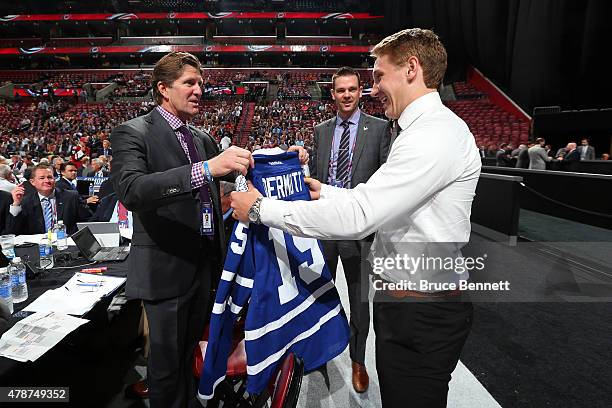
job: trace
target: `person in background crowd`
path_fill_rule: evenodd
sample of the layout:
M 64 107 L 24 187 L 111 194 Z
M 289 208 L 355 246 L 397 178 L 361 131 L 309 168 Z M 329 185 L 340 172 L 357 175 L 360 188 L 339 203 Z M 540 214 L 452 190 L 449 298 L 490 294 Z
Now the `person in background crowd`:
M 84 174 L 84 176 L 89 177 L 98 177 L 100 178 L 109 176 L 109 172 L 105 170 L 104 169 L 104 163 L 101 159 L 97 158 L 95 158 L 91 160 L 91 170 L 86 174 Z
M 76 163 L 72 162 L 77 166 L 77 176 L 80 177 L 86 177 L 86 176 L 91 170 L 91 162 L 89 156 L 85 156 L 78 162 Z
M 579 153 L 580 159 L 581 161 L 586 160 L 595 160 L 595 151 L 594 147 L 589 144 L 589 139 L 584 137 L 581 141 L 581 145 L 579 148 Z
M 77 230 L 76 223 L 88 220 L 92 214 L 86 204 L 80 200 L 77 192 L 57 189 L 51 168 L 43 163 L 33 167 L 30 183 L 35 189 L 37 194 L 25 194 L 25 189 L 23 185 L 17 186 L 12 192 L 13 203 L 10 207 L 6 230 L 16 235 L 27 234 L 38 234 L 45 233 L 54 226 L 58 220 L 63 220 L 68 234 L 74 234 Z
M 54 178 L 59 179 L 61 175 L 61 166 L 64 162 L 63 158 L 59 157 L 55 157 L 52 162 L 53 164 L 53 168 Z
M 0 164 L 0 190 L 10 193 L 16 186 L 16 182 L 15 177 L 9 166 L 5 164 Z
M 530 142 L 526 145 L 522 143 L 519 147 L 519 152 L 517 156 L 516 166 L 514 167 L 519 168 L 529 168 L 529 148 L 531 148 L 534 144 Z
M 610 154 L 608 153 L 603 153 L 601 157 L 601 160 L 609 160 L 610 158 Z
M 102 147 L 97 150 L 97 154 L 99 158 L 99 156 L 103 156 L 107 157 L 112 156 L 112 150 L 110 140 L 106 139 L 102 141 Z
M 552 158 L 548 156 L 544 147 L 545 143 L 545 138 L 537 138 L 535 142 L 534 146 L 528 149 L 529 163 L 529 169 L 546 170 L 546 162 L 552 161 Z

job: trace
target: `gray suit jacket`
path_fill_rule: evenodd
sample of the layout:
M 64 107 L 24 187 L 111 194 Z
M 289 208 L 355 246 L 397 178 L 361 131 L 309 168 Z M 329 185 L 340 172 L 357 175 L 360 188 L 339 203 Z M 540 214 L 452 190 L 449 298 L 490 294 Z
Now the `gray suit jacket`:
M 548 156 L 545 149 L 538 145 L 536 145 L 528 149 L 529 161 L 529 169 L 533 169 L 546 170 L 546 162 L 552 160 L 552 158 Z
M 585 160 L 595 160 L 595 151 L 594 147 L 589 145 L 590 146 L 586 146 L 586 153 L 584 161 Z M 585 148 L 585 146 L 578 146 L 580 157 L 582 157 L 582 153 Z
M 389 122 L 366 114 L 362 110 L 359 122 L 352 162 L 352 168 L 350 177 L 353 188 L 359 184 L 367 182 L 373 173 L 386 161 L 389 149 L 390 137 Z M 314 131 L 314 138 L 313 155 L 311 167 L 311 176 L 326 184 L 329 173 L 329 167 L 336 117 L 336 116 L 315 126 Z

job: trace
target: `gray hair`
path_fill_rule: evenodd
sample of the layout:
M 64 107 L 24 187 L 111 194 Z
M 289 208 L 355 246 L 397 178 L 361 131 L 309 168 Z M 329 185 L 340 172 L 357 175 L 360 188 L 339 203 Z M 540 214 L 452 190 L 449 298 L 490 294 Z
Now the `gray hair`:
M 4 164 L 0 164 L 0 178 L 2 178 L 7 179 L 8 175 L 12 173 L 12 171 L 10 167 L 8 165 Z

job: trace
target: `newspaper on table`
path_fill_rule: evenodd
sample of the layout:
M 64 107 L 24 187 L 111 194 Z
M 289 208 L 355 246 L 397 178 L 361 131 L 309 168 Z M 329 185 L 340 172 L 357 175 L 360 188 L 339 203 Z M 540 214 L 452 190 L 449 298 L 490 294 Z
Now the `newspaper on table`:
M 88 322 L 87 320 L 53 312 L 37 312 L 25 318 L 18 322 L 0 338 L 0 356 L 23 362 L 28 361 L 35 361 L 58 343 L 65 337 L 80 326 Z
M 31 312 L 44 312 L 51 311 L 78 316 L 82 316 L 94 307 L 94 306 L 101 298 L 109 295 L 125 282 L 126 278 L 82 273 L 76 273 L 73 277 L 62 286 L 56 289 L 48 290 L 27 306 L 24 310 Z

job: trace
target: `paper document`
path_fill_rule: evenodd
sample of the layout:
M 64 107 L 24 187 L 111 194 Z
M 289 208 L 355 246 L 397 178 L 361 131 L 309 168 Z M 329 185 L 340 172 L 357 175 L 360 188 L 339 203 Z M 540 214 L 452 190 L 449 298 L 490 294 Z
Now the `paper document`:
M 95 304 L 103 297 L 107 296 L 118 288 L 125 282 L 126 278 L 80 273 L 76 273 L 66 284 L 56 289 L 48 290 L 30 304 L 23 310 L 31 312 L 48 312 L 50 311 L 78 316 L 82 316 L 94 307 Z
M 57 344 L 67 335 L 82 325 L 88 322 L 87 320 L 53 312 L 39 312 L 29 316 L 18 322 L 0 338 L 0 356 L 23 362 L 28 361 L 35 361 L 46 352 Z

